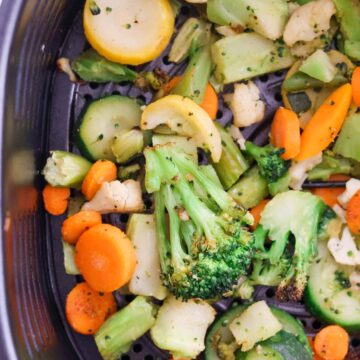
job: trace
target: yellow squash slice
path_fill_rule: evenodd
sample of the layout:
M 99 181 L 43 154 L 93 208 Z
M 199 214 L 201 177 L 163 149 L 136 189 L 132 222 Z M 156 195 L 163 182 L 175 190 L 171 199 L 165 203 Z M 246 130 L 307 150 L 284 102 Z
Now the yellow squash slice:
M 103 56 L 109 60 L 123 64 L 138 65 L 152 60 L 159 56 L 168 44 L 174 29 L 174 14 L 168 0 L 87 0 L 84 9 L 84 28 L 86 37 L 93 48 Z
M 154 129 L 160 125 L 165 125 L 177 134 L 192 138 L 199 147 L 209 151 L 214 162 L 219 162 L 222 150 L 221 139 L 219 132 L 208 114 L 198 105 L 193 101 L 187 98 L 177 95 L 168 95 L 152 103 L 146 107 L 142 115 L 141 122 L 141 129 L 146 130 Z

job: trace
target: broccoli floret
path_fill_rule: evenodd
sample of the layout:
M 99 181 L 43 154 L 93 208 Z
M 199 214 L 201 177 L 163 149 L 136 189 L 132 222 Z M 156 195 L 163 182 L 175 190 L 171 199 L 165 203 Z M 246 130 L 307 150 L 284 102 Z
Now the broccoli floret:
M 194 298 L 207 299 L 217 297 L 230 290 L 240 276 L 245 274 L 251 262 L 253 250 L 253 237 L 246 227 L 252 221 L 252 217 L 229 196 L 218 183 L 214 181 L 204 172 L 184 153 L 180 152 L 170 144 L 145 149 L 146 167 L 145 185 L 148 192 L 155 193 L 155 210 L 156 226 L 163 282 L 175 296 L 185 299 Z M 216 206 L 209 207 L 208 202 L 203 201 L 204 193 Z M 202 197 L 199 196 L 199 189 L 201 185 Z
M 321 218 L 326 206 L 320 198 L 309 193 L 297 191 L 288 191 L 277 195 L 268 203 L 262 213 L 260 223 L 255 232 L 256 246 L 259 250 L 256 255 L 257 259 L 268 260 L 271 265 L 276 266 L 282 261 L 286 266 L 287 251 L 293 251 L 289 266 L 285 274 L 281 274 L 282 279 L 277 289 L 277 295 L 280 300 L 288 300 L 297 301 L 301 299 L 307 280 L 309 266 L 317 251 L 317 242 L 319 225 Z M 270 248 L 266 250 L 264 244 L 267 236 L 272 242 Z
M 308 174 L 307 178 L 311 181 L 321 180 L 324 181 L 328 180 L 331 175 L 336 174 L 350 175 L 350 176 L 358 178 L 360 177 L 360 163 L 354 160 L 353 160 L 339 156 L 330 151 L 328 151 L 323 154 L 322 162 L 318 165 L 313 168 Z
M 263 147 L 260 147 L 250 142 L 246 142 L 246 150 L 248 154 L 252 156 L 258 165 L 259 166 L 260 174 L 267 182 L 269 187 L 270 192 L 274 195 L 279 192 L 286 191 L 288 187 L 289 182 L 288 171 L 292 161 L 286 161 L 280 157 L 284 152 L 284 148 L 276 148 L 269 144 Z

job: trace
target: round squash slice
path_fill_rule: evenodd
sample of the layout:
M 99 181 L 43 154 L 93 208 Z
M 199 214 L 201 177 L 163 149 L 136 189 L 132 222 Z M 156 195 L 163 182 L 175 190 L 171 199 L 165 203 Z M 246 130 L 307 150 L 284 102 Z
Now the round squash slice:
M 174 14 L 168 0 L 87 0 L 84 9 L 84 26 L 85 34 L 92 47 L 103 56 L 109 60 L 123 64 L 138 65 L 152 60 L 159 56 L 169 43 L 174 27 Z

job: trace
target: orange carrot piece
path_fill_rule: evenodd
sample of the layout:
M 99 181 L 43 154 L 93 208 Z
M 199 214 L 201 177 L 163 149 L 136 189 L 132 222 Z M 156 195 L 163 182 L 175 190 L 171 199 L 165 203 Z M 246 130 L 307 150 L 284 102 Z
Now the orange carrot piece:
M 212 120 L 215 120 L 217 116 L 218 108 L 218 96 L 212 85 L 209 82 L 208 84 L 205 91 L 204 98 L 201 104 L 200 105 L 209 115 Z
M 128 237 L 117 227 L 107 224 L 100 224 L 92 227 L 81 235 L 76 245 L 75 260 L 78 267 L 84 278 L 92 288 L 98 291 L 109 292 L 114 291 L 124 285 L 130 280 L 136 265 L 136 257 L 134 249 Z
M 314 343 L 314 348 L 315 352 L 321 359 L 326 360 L 343 360 L 348 352 L 349 344 L 349 336 L 347 332 L 341 327 L 336 325 L 332 325 L 324 328 L 315 336 Z
M 73 245 L 75 244 L 83 232 L 96 225 L 102 223 L 102 219 L 100 214 L 95 211 L 81 211 L 73 215 L 68 218 L 63 222 L 61 230 L 63 240 Z
M 349 228 L 352 233 L 355 234 L 359 235 L 360 233 L 360 189 L 349 201 L 346 213 L 346 220 Z
M 66 302 L 65 309 L 67 320 L 71 327 L 78 332 L 85 335 L 94 334 L 99 329 L 106 319 L 116 312 L 117 308 L 115 299 L 112 293 L 100 293 L 94 290 L 85 282 L 76 285 L 70 292 L 67 297 Z
M 360 66 L 358 67 L 356 67 L 353 73 L 351 83 L 352 87 L 352 91 L 353 99 L 354 103 L 359 107 L 360 107 Z
M 328 147 L 338 134 L 342 126 L 351 103 L 352 93 L 352 89 L 350 84 L 345 84 L 333 92 L 318 109 L 307 124 L 301 136 L 301 146 L 300 153 L 294 158 L 298 161 L 307 159 L 319 153 Z
M 217 113 L 218 109 L 218 96 L 212 85 L 209 82 L 205 90 L 204 98 L 201 104 L 200 105 L 208 114 L 212 120 L 215 120 L 216 118 Z M 173 78 L 164 86 L 163 92 L 164 90 L 164 96 L 170 93 L 171 90 L 177 85 L 181 78 L 180 76 L 177 76 Z
M 68 206 L 68 200 L 70 196 L 70 188 L 64 188 L 54 187 L 48 184 L 47 184 L 42 192 L 44 204 L 46 211 L 53 215 L 59 215 L 63 214 L 66 210 Z
M 312 337 L 308 336 L 308 341 L 310 346 L 313 353 L 313 360 L 324 360 L 318 356 L 315 352 L 314 347 L 314 339 Z
M 325 204 L 331 207 L 338 203 L 337 198 L 337 197 L 345 191 L 345 190 L 344 186 L 343 188 L 316 188 L 311 190 L 312 194 L 313 194 L 319 197 L 323 200 Z
M 100 188 L 103 182 L 110 182 L 115 180 L 117 175 L 117 170 L 116 165 L 112 162 L 108 160 L 97 160 L 91 167 L 84 180 L 82 184 L 82 192 L 87 200 L 91 200 Z
M 257 205 L 250 210 L 250 213 L 253 215 L 254 221 L 253 225 L 250 227 L 255 230 L 258 225 L 261 218 L 261 214 L 265 207 L 269 201 L 270 200 L 264 199 L 266 200 L 263 200 Z
M 291 110 L 280 107 L 275 114 L 272 124 L 271 131 L 271 141 L 274 146 L 280 148 L 284 148 L 285 151 L 282 155 L 282 159 L 287 160 L 292 159 L 298 155 L 300 151 L 300 123 L 297 114 Z

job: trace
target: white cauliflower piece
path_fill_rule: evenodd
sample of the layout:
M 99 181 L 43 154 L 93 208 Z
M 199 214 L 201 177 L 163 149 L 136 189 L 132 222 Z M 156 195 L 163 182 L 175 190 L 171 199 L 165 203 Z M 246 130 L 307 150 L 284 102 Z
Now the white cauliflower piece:
M 337 263 L 345 265 L 355 266 L 356 265 L 360 265 L 360 252 L 357 247 L 353 237 L 349 231 L 348 227 L 345 227 L 342 234 L 341 239 L 334 237 L 330 238 L 327 245 L 329 250 Z
M 306 179 L 307 175 L 307 172 L 322 162 L 322 153 L 320 153 L 306 160 L 301 161 L 297 162 L 293 162 L 292 166 L 290 167 L 289 172 L 291 180 L 290 183 L 290 187 L 295 190 L 301 190 L 303 184 Z
M 122 183 L 117 180 L 110 182 L 104 182 L 91 201 L 87 202 L 82 206 L 82 210 L 93 210 L 102 214 L 115 213 L 123 213 L 141 211 L 144 209 L 140 182 L 132 180 L 127 180 Z
M 347 208 L 347 205 L 350 200 L 360 189 L 360 180 L 352 178 L 353 179 L 349 179 L 346 183 L 346 189 L 337 199 L 341 206 L 345 209 Z
M 260 91 L 256 85 L 251 81 L 246 84 L 242 83 L 234 85 L 234 94 L 226 94 L 224 97 L 225 100 L 229 105 L 233 113 L 234 119 L 234 125 L 238 127 L 245 127 L 261 121 L 264 119 L 265 111 L 265 104 L 261 101 L 260 96 Z
M 288 46 L 292 46 L 296 43 L 300 41 L 308 42 L 324 34 L 330 27 L 330 19 L 336 12 L 336 10 L 332 0 L 316 0 L 308 3 L 300 7 L 293 12 L 285 28 L 283 36 L 285 42 Z
M 245 147 L 246 140 L 238 127 L 231 125 L 230 130 L 230 134 L 237 143 L 239 145 L 240 149 L 244 151 L 246 150 L 246 145 Z
M 165 301 L 159 310 L 155 324 L 150 331 L 151 337 L 155 344 L 161 349 L 170 351 L 174 358 L 188 358 L 195 359 L 205 348 L 204 340 L 208 327 L 214 321 L 216 312 L 208 303 L 202 300 L 195 300 L 191 299 L 186 302 L 179 300 L 170 295 Z
M 346 222 L 346 212 L 340 205 L 336 204 L 332 207 L 333 210 L 337 215 L 343 224 L 347 223 Z

